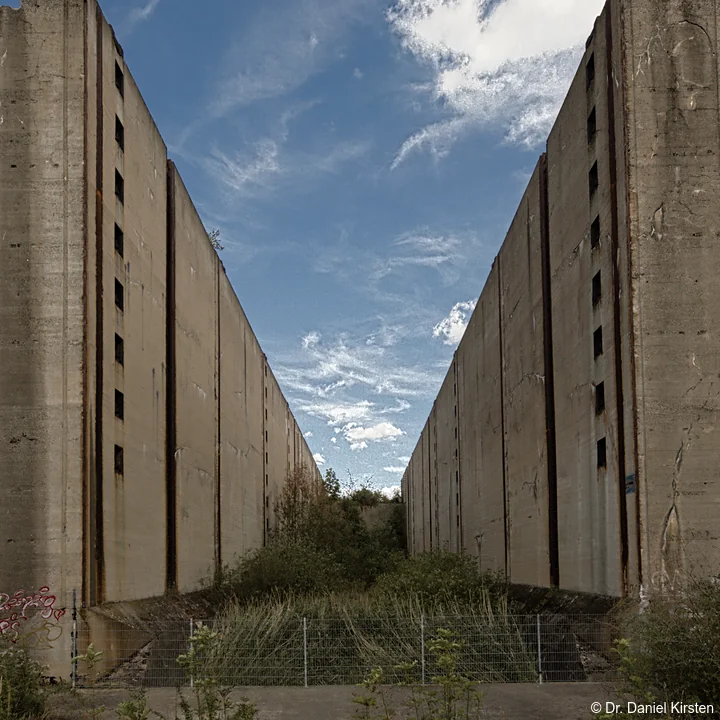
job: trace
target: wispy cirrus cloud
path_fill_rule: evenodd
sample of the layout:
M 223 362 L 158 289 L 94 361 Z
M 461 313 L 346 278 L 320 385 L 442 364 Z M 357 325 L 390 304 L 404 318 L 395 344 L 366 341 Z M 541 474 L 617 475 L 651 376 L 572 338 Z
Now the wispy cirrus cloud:
M 371 146 L 369 141 L 358 140 L 337 142 L 320 151 L 312 152 L 295 150 L 288 147 L 291 121 L 314 104 L 307 103 L 300 107 L 283 113 L 277 124 L 277 131 L 273 136 L 265 137 L 231 151 L 223 151 L 216 147 L 202 162 L 207 174 L 224 187 L 230 203 L 234 204 L 238 198 L 247 199 L 266 197 L 277 189 L 295 184 L 305 186 L 309 179 L 323 175 L 336 174 L 348 163 L 359 160 L 367 153 Z
M 404 141 L 393 159 L 392 168 L 396 168 L 416 151 L 427 150 L 437 158 L 444 157 L 458 138 L 472 128 L 501 128 L 508 143 L 532 148 L 546 137 L 576 70 L 585 39 L 592 29 L 593 22 L 605 0 L 449 0 L 399 0 L 387 11 L 387 21 L 405 49 L 430 68 L 433 83 L 428 98 L 443 108 L 445 117 L 420 129 Z
M 131 26 L 147 20 L 151 17 L 159 3 L 161 0 L 149 0 L 146 5 L 131 9 L 128 16 L 128 20 Z
M 390 248 L 390 253 L 385 257 L 375 259 L 371 279 L 376 282 L 392 274 L 403 273 L 412 268 L 424 268 L 436 271 L 446 285 L 456 281 L 463 270 L 470 255 L 476 256 L 476 252 L 482 244 L 475 232 L 453 233 L 434 233 L 427 229 L 422 229 L 407 233 L 395 239 Z
M 324 68 L 337 52 L 337 44 L 349 27 L 368 20 L 371 9 L 381 7 L 380 0 L 339 0 L 329 3 L 318 0 L 300 0 L 280 7 L 264 4 L 256 21 L 248 31 L 240 33 L 234 46 L 228 53 L 223 66 L 229 69 L 218 82 L 210 111 L 211 115 L 218 117 L 226 114 L 235 108 L 290 93 Z

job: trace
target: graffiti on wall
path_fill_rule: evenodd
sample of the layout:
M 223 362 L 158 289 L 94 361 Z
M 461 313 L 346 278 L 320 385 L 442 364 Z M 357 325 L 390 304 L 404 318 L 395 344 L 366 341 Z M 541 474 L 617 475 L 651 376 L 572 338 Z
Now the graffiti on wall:
M 58 624 L 60 620 L 66 613 L 65 608 L 56 608 L 56 596 L 50 592 L 50 587 L 44 586 L 35 593 L 27 593 L 23 590 L 19 590 L 12 595 L 0 592 L 0 636 L 7 638 L 12 642 L 17 642 L 19 638 L 32 647 L 48 647 L 62 635 L 62 627 Z

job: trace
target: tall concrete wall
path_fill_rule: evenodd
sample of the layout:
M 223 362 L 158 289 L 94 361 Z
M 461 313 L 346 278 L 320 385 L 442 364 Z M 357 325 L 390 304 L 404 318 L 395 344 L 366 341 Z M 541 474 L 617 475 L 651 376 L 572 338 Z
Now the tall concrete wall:
M 718 438 L 720 331 L 717 287 L 720 265 L 718 249 L 720 173 L 718 162 L 720 126 L 718 111 L 718 4 L 712 0 L 688 0 L 662 3 L 612 3 L 616 13 L 622 12 L 625 34 L 624 63 L 618 70 L 627 89 L 627 153 L 629 228 L 631 238 L 633 331 L 636 365 L 638 487 L 640 494 L 644 581 L 658 589 L 676 583 L 676 573 L 696 569 L 718 572 L 720 549 L 718 470 Z
M 28 5 L 20 10 L 0 7 L 0 259 L 0 484 L 3 496 L 0 519 L 0 592 L 34 591 L 49 585 L 64 604 L 82 583 L 83 491 L 82 477 L 87 455 L 83 448 L 84 382 L 84 336 L 83 277 L 86 229 L 84 187 L 84 2 L 80 1 Z M 69 637 L 59 641 L 58 652 L 69 655 Z
M 720 455 L 714 436 L 719 408 L 716 363 L 719 332 L 713 280 L 719 270 L 717 193 L 720 126 L 718 115 L 717 7 L 711 0 L 659 3 L 648 0 L 611 0 L 589 33 L 585 54 L 476 307 L 430 415 L 429 426 L 437 436 L 437 473 L 425 460 L 426 428 L 403 480 L 413 553 L 426 549 L 424 523 L 442 539 L 437 545 L 476 553 L 483 569 L 501 569 L 511 582 L 616 596 L 675 586 L 682 571 L 720 573 L 720 538 L 716 522 L 720 493 L 716 470 Z M 459 477 L 448 474 L 455 452 L 459 458 Z M 436 503 L 437 521 L 422 508 Z M 459 529 L 461 543 L 453 543 L 453 528 Z
M 303 464 L 319 480 L 319 472 L 208 236 L 125 62 L 121 47 L 94 0 L 26 0 L 21 10 L 0 7 L 0 305 L 0 476 L 5 499 L 0 526 L 0 595 L 49 587 L 58 611 L 70 608 L 75 591 L 79 608 L 195 590 L 212 579 L 222 565 L 263 544 L 273 521 L 272 507 L 290 471 Z M 68 631 L 44 660 L 64 675 L 70 653 Z

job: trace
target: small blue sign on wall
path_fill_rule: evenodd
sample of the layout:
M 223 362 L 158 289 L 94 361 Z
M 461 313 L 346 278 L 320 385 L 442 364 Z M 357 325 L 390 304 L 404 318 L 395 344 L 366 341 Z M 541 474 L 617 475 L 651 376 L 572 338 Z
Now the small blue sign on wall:
M 626 484 L 626 494 L 634 494 L 636 491 L 635 473 L 627 476 L 625 480 Z

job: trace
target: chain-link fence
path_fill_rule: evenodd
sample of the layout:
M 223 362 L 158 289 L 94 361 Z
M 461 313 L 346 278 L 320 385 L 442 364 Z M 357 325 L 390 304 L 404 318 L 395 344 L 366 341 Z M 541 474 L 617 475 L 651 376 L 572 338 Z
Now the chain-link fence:
M 105 641 L 94 641 L 95 649 L 104 651 L 98 679 L 101 685 L 163 687 L 187 686 L 204 677 L 212 677 L 229 686 L 282 686 L 347 685 L 360 683 L 372 668 L 381 667 L 387 682 L 430 683 L 439 672 L 437 640 L 445 630 L 452 632 L 458 671 L 476 682 L 500 683 L 574 682 L 608 678 L 613 669 L 611 650 L 614 630 L 605 616 L 552 615 L 510 616 L 489 619 L 476 616 L 422 616 L 412 619 L 390 616 L 270 617 L 260 625 L 250 627 L 227 620 L 162 623 L 140 630 L 118 625 L 103 633 Z M 203 626 L 217 633 L 204 649 L 194 676 L 177 661 L 201 638 Z M 87 684 L 86 664 L 80 659 L 75 670 L 79 685 Z M 78 627 L 78 634 L 86 636 L 86 628 Z

